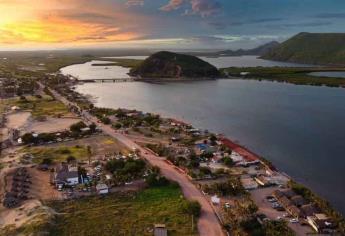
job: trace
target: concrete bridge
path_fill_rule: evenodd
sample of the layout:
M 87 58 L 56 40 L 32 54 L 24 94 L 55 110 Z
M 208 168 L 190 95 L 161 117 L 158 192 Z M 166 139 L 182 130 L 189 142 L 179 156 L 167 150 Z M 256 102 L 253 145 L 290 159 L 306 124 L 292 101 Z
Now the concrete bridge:
M 83 79 L 85 80 L 81 79 L 78 79 L 78 82 L 89 83 L 114 83 L 127 82 L 131 82 L 135 81 L 134 78 L 116 78 L 112 79 Z

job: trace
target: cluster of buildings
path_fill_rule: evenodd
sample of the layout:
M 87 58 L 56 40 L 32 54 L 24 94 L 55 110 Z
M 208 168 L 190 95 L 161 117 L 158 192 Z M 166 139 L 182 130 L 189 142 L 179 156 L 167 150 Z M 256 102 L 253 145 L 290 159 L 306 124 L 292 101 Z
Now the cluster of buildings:
M 331 219 L 324 214 L 314 205 L 310 203 L 306 200 L 300 195 L 296 194 L 293 190 L 289 189 L 279 190 L 274 191 L 272 195 L 283 208 L 290 214 L 294 217 L 298 219 L 304 219 L 316 232 L 321 233 L 331 233 L 335 228 L 335 226 Z

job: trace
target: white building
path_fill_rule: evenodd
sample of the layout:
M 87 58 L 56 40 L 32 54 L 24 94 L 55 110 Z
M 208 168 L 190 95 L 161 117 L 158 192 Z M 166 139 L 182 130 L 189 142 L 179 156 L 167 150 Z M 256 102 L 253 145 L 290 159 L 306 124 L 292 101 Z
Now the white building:
M 102 183 L 100 183 L 96 185 L 96 190 L 98 194 L 105 194 L 109 193 L 109 189 L 107 185 Z

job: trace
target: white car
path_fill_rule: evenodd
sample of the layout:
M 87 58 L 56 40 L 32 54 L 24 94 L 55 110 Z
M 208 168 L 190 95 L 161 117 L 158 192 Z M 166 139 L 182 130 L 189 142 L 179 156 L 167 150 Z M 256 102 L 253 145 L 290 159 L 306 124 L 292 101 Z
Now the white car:
M 294 218 L 289 220 L 291 221 L 289 222 L 294 223 L 298 223 L 300 221 L 296 218 Z

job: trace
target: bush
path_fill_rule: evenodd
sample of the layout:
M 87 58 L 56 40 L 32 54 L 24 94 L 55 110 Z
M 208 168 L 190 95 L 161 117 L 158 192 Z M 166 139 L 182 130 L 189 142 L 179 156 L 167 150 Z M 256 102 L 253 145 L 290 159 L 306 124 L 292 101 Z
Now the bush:
M 70 126 L 70 130 L 73 132 L 78 132 L 76 133 L 80 132 L 81 129 L 86 127 L 86 124 L 85 126 L 84 122 L 81 121 L 77 123 Z
M 36 140 L 31 133 L 27 133 L 23 135 L 22 138 L 23 143 L 26 144 L 34 143 Z
M 197 201 L 188 201 L 184 204 L 183 209 L 184 213 L 191 215 L 193 215 L 195 217 L 199 217 L 201 212 L 201 206 L 199 202 Z
M 41 164 L 47 165 L 51 165 L 52 164 L 52 160 L 48 158 L 44 158 L 43 160 L 42 158 Z
M 164 177 L 165 176 L 160 176 L 156 173 L 150 173 L 146 178 L 146 183 L 151 187 L 159 187 L 166 186 L 170 184 L 169 180 Z
M 75 162 L 76 160 L 76 158 L 75 157 L 70 155 L 70 156 L 67 157 L 66 160 L 68 163 Z

